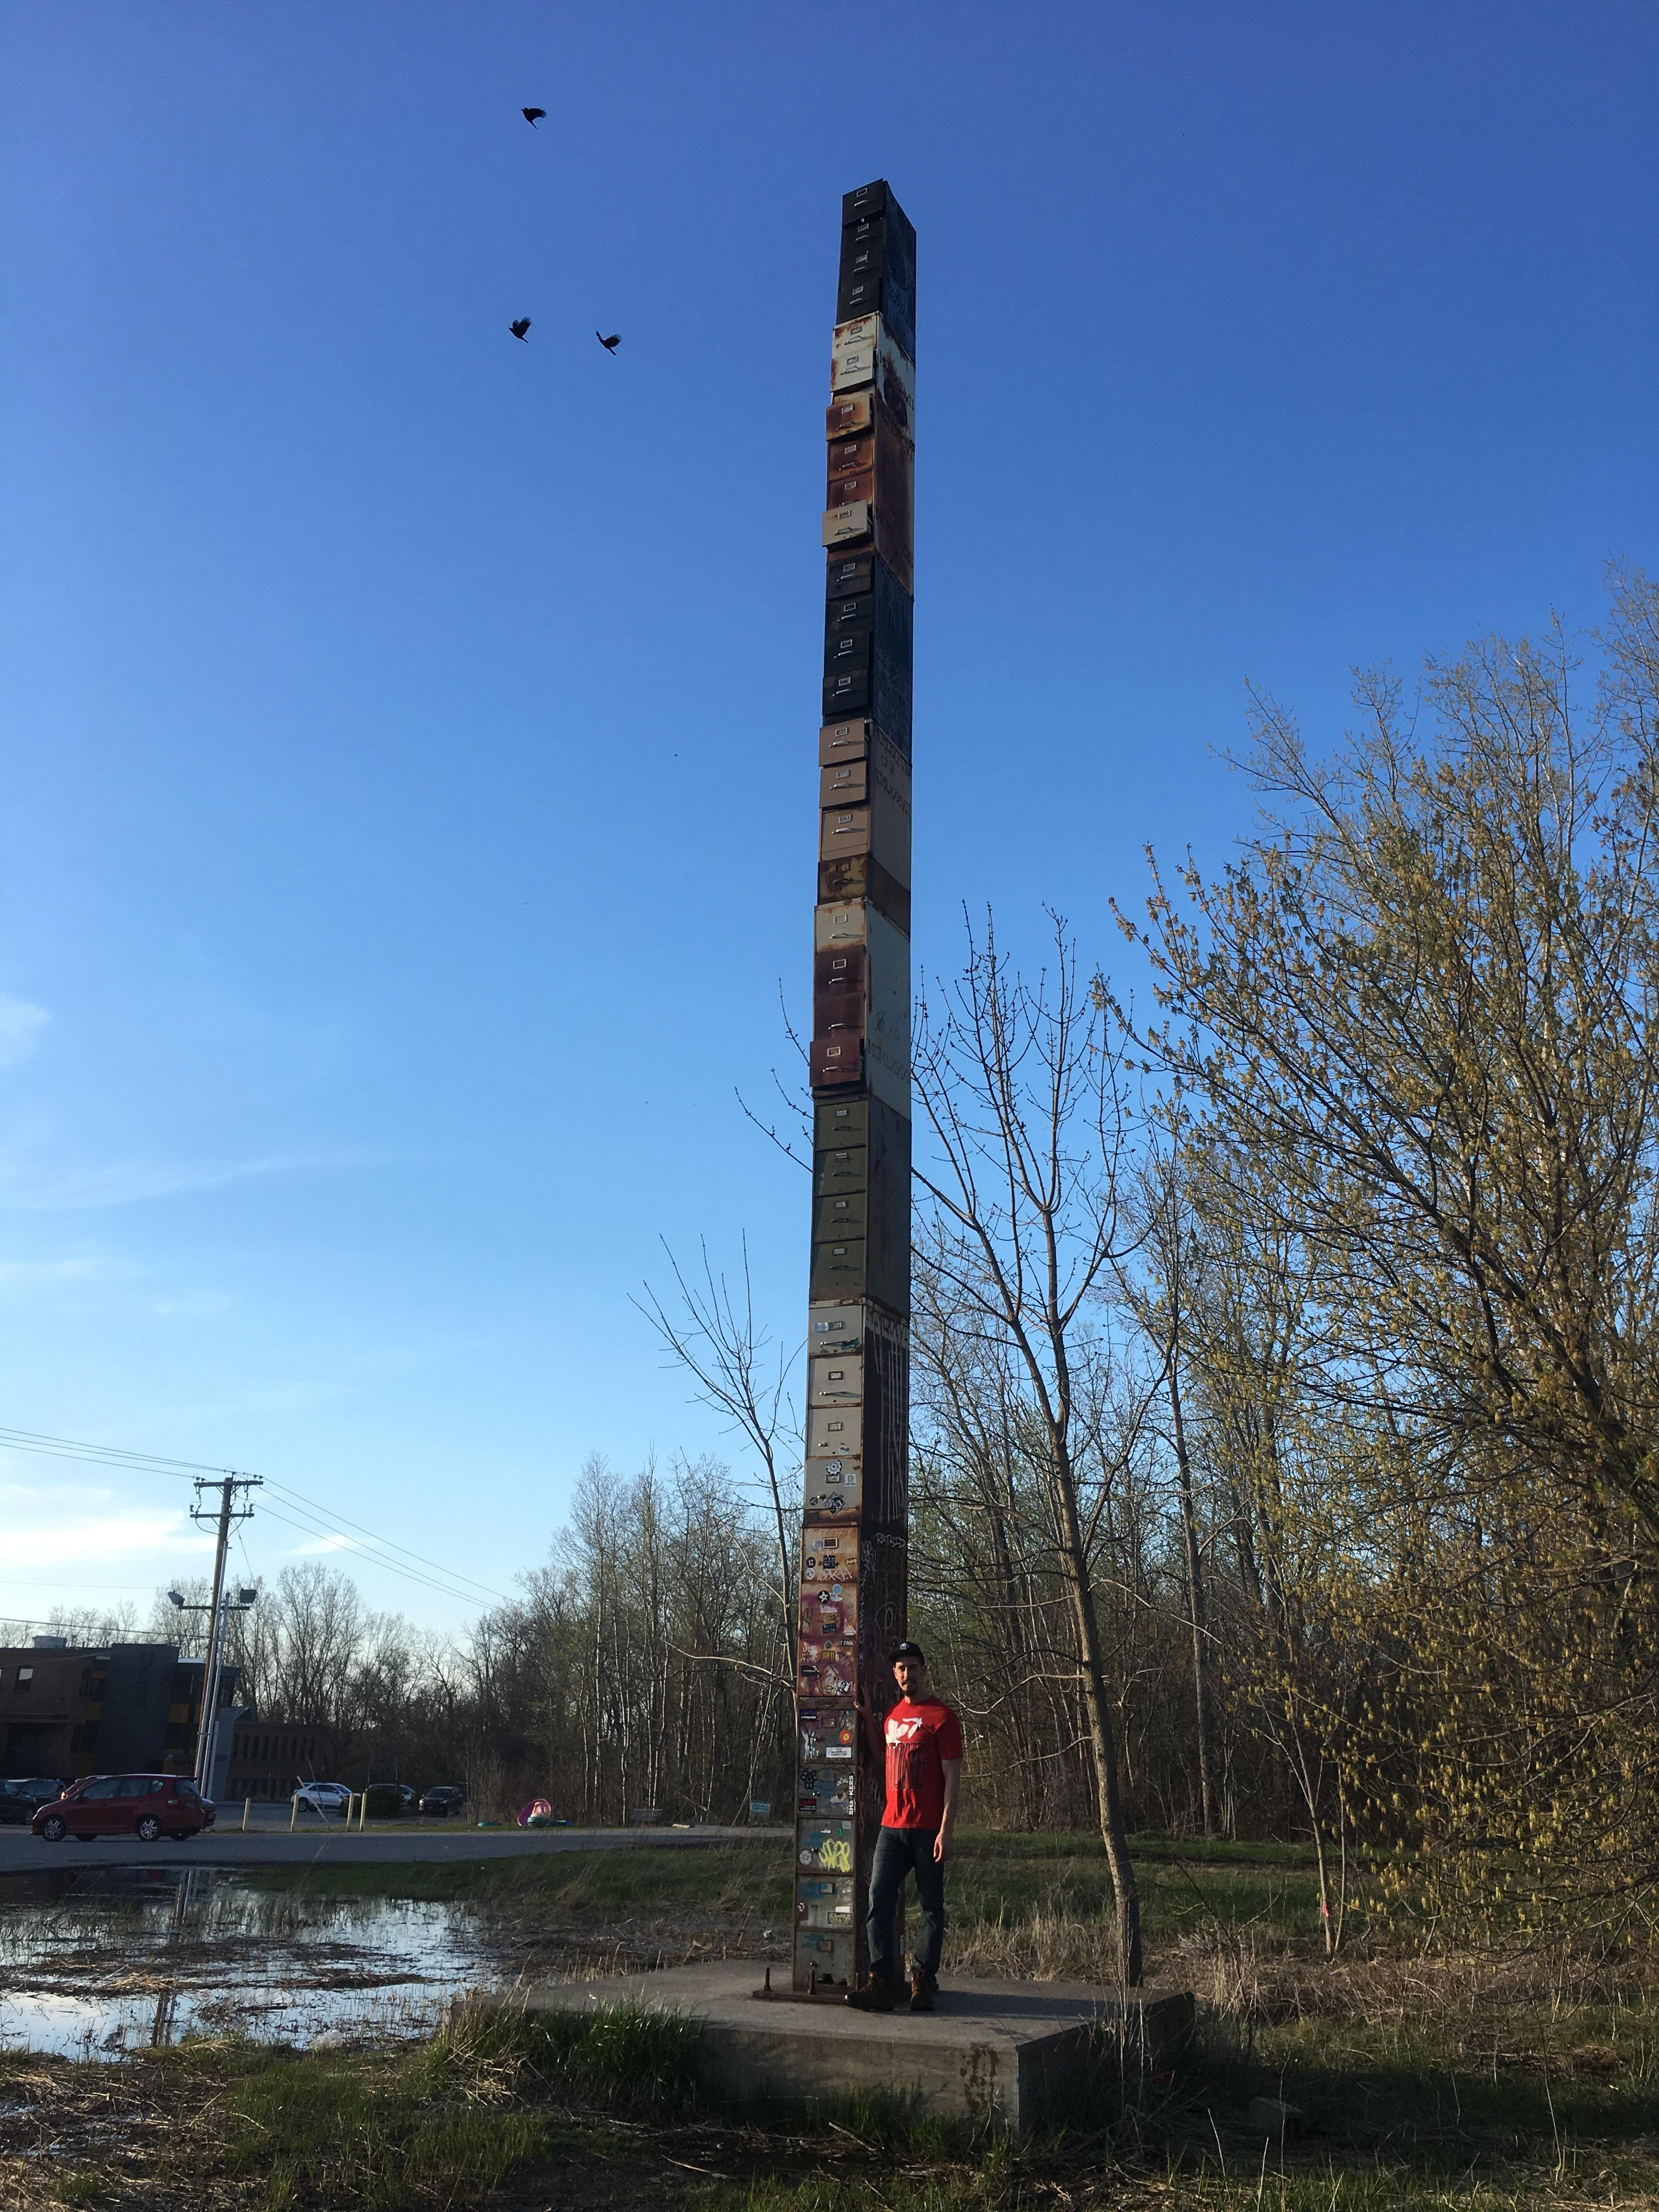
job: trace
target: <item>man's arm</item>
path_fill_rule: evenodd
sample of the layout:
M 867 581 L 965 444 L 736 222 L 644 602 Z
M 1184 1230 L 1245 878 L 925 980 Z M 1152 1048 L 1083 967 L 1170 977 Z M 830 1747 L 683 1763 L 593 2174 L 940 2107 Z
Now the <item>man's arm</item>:
M 936 1862 L 942 1863 L 949 1856 L 959 1795 L 963 1761 L 959 1759 L 940 1759 L 944 1784 L 944 1810 L 940 1826 L 935 1838 L 933 1855 Z

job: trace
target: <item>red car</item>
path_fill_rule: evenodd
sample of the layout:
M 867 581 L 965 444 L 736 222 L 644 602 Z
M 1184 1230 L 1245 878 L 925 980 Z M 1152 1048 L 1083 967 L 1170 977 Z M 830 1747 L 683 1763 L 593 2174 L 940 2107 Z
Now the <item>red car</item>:
M 71 1784 L 59 1797 L 40 1807 L 32 1822 L 33 1833 L 57 1843 L 72 1832 L 79 1841 L 90 1842 L 100 1835 L 132 1835 L 150 1842 L 165 1834 L 174 1841 L 184 1841 L 212 1824 L 215 1809 L 203 1799 L 193 1779 L 160 1773 L 85 1778 Z

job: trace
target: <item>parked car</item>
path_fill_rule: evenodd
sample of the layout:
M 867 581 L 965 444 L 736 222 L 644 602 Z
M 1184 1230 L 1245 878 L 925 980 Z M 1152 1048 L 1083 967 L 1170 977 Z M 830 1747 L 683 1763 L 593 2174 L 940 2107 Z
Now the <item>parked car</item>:
M 193 1780 L 185 1777 L 146 1773 L 86 1778 L 71 1784 L 61 1796 L 39 1808 L 31 1820 L 33 1833 L 54 1843 L 73 1833 L 78 1841 L 91 1842 L 100 1835 L 123 1834 L 153 1842 L 164 1834 L 176 1841 L 183 1841 L 212 1825 L 214 1808 L 203 1799 Z
M 309 1807 L 322 1814 L 336 1813 L 343 1815 L 346 1813 L 353 1793 L 346 1784 L 331 1782 L 313 1782 L 299 1786 L 294 1793 L 294 1802 L 302 1807 Z
M 56 1778 L 12 1778 L 0 1783 L 0 1823 L 28 1825 L 40 1805 L 57 1799 L 64 1785 Z
M 436 1785 L 427 1791 L 419 1802 L 420 1814 L 426 1816 L 447 1817 L 460 1811 L 467 1803 L 467 1791 L 463 1784 Z

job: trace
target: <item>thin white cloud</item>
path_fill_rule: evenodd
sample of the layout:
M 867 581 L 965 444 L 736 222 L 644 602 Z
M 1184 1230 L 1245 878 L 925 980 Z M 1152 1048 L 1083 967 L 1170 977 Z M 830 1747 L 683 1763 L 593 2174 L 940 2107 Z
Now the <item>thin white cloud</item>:
M 102 1515 L 28 1527 L 13 1527 L 8 1533 L 6 1556 L 9 1565 L 21 1568 L 101 1565 L 129 1560 L 136 1554 L 165 1553 L 170 1559 L 179 1553 L 210 1552 L 213 1539 L 196 1530 L 184 1515 L 175 1510 L 131 1509 Z
M 344 1551 L 354 1552 L 360 1548 L 357 1540 L 348 1535 L 333 1534 L 308 1540 L 293 1548 L 293 1556 L 301 1557 L 324 1556 Z
M 94 1210 L 210 1189 L 268 1176 L 337 1170 L 370 1164 L 367 1154 L 344 1150 L 274 1154 L 242 1161 L 198 1162 L 131 1161 L 58 1172 L 33 1171 L 21 1164 L 0 1162 L 0 1205 L 26 1211 Z
M 40 1032 L 51 1018 L 45 1009 L 24 1000 L 0 994 L 0 1066 L 12 1066 L 26 1058 L 34 1049 Z
M 32 1288 L 57 1281 L 84 1279 L 116 1272 L 108 1261 L 91 1256 L 48 1261 L 0 1261 L 0 1290 L 15 1287 Z

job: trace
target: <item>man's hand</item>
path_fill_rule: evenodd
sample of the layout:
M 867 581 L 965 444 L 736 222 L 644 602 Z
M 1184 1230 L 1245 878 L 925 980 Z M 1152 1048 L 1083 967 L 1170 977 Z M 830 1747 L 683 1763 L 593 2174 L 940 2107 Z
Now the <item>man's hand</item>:
M 952 1841 L 951 1829 L 948 1825 L 942 1825 L 935 1837 L 933 1853 L 935 1863 L 942 1865 L 949 1856 Z

